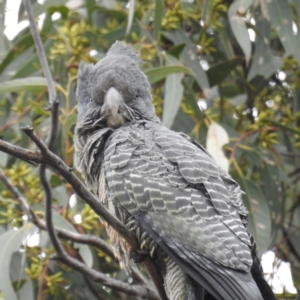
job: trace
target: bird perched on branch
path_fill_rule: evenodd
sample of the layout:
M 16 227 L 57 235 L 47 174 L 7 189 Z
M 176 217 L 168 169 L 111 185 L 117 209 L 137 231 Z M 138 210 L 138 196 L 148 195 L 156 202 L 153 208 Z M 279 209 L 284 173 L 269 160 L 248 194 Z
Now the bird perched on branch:
M 124 268 L 128 267 L 131 261 L 141 263 L 148 257 L 157 267 L 164 281 L 164 286 L 167 297 L 171 300 L 199 300 L 206 299 L 229 300 L 248 300 L 275 299 L 273 293 L 263 277 L 260 263 L 256 252 L 255 243 L 247 231 L 247 211 L 241 200 L 241 191 L 239 186 L 226 172 L 222 170 L 202 146 L 185 134 L 174 132 L 162 125 L 151 102 L 150 85 L 145 74 L 139 68 L 140 61 L 137 53 L 120 42 L 115 42 L 105 57 L 95 65 L 82 63 L 79 67 L 77 92 L 78 106 L 78 117 L 75 135 L 75 146 L 77 154 L 77 165 L 89 185 L 114 216 L 121 220 L 136 235 L 141 249 L 133 251 L 126 243 L 108 224 L 107 228 L 116 254 Z

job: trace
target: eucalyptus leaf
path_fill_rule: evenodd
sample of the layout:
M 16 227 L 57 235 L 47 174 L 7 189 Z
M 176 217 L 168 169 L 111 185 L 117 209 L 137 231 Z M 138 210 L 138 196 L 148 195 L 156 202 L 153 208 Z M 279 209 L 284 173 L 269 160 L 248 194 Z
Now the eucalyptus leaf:
M 238 43 L 243 51 L 245 55 L 246 62 L 248 63 L 250 59 L 252 46 L 251 45 L 251 40 L 250 42 L 248 31 L 243 18 L 240 15 L 240 13 L 245 13 L 249 7 L 252 3 L 252 0 L 238 0 L 234 2 L 233 2 L 229 8 L 228 13 L 228 18 L 234 35 Z
M 200 60 L 196 55 L 194 51 L 194 47 L 190 40 L 186 35 L 186 33 L 182 30 L 179 30 L 171 32 L 163 32 L 163 35 L 170 40 L 176 45 L 180 45 L 185 44 L 185 46 L 180 56 L 185 64 L 195 75 L 196 81 L 203 91 L 207 98 L 208 97 L 209 91 L 209 82 L 207 76 L 205 72 L 200 64 Z
M 39 92 L 48 90 L 47 89 L 47 83 L 45 78 L 41 77 L 29 77 L 25 78 L 19 79 L 14 79 L 9 81 L 3 82 L 0 83 L 0 94 L 5 93 L 23 91 Z M 56 88 L 60 85 L 56 84 Z
M 271 220 L 269 207 L 265 197 L 260 188 L 257 184 L 245 178 L 240 178 L 242 187 L 246 194 L 243 195 L 243 199 L 249 211 L 249 230 L 254 236 L 258 247 L 258 251 L 260 255 L 267 250 L 270 244 L 271 240 Z
M 183 73 L 194 76 L 196 75 L 188 68 L 183 66 L 177 65 L 168 65 L 170 66 L 166 66 L 154 68 L 146 71 L 145 73 L 147 76 L 150 83 L 151 84 L 152 84 L 161 80 L 165 78 L 169 75 L 175 73 Z
M 289 21 L 293 19 L 292 11 L 288 0 L 270 0 L 266 2 L 267 4 L 267 8 L 269 12 L 271 22 L 274 27 L 281 42 L 283 46 L 286 51 L 286 56 L 294 55 L 299 65 L 300 65 L 300 53 L 296 43 L 296 36 L 294 36 L 293 31 L 292 23 Z
M 128 35 L 131 29 L 134 17 L 135 5 L 135 0 L 130 0 L 129 2 L 129 6 L 128 19 L 126 31 L 126 35 Z
M 257 30 L 261 33 L 256 35 L 254 56 L 251 65 L 247 78 L 248 81 L 251 81 L 255 76 L 260 75 L 265 78 L 269 78 L 273 74 L 279 70 L 283 64 L 283 60 L 280 57 L 273 55 L 269 45 L 270 41 L 270 23 L 266 20 L 261 18 L 261 16 L 257 16 L 257 26 L 256 24 Z
M 154 21 L 154 29 L 153 34 L 155 39 L 157 39 L 160 31 L 162 20 L 163 15 L 164 11 L 164 1 L 162 0 L 155 0 L 155 4 Z
M 64 123 L 64 125 L 62 129 L 63 137 L 63 138 L 65 141 L 68 137 L 68 133 L 70 129 L 74 126 L 75 126 L 77 118 L 77 115 L 75 114 L 72 114 L 68 115 Z
M 27 280 L 22 286 L 19 290 L 18 293 L 18 300 L 34 300 L 34 291 L 33 281 L 29 280 Z
M 90 249 L 87 245 L 76 243 L 74 243 L 74 246 L 79 249 L 79 252 L 87 266 L 90 267 L 93 265 L 93 257 Z M 55 212 L 53 210 L 53 217 L 54 225 L 60 228 L 66 229 L 72 232 L 77 233 L 78 233 L 75 229 L 71 223 L 70 223 L 64 218 Z
M 11 230 L 7 231 L 0 236 L 0 270 L 1 268 L 0 277 L 0 289 L 3 294 L 5 299 L 18 300 L 13 288 L 11 284 L 10 273 L 10 264 L 13 253 L 18 250 L 24 238 L 32 232 L 36 228 L 32 224 L 28 224 L 17 230 Z
M 183 87 L 181 83 L 182 78 L 182 74 L 172 74 L 167 77 L 165 85 L 165 90 L 164 107 L 162 121 L 163 119 L 163 124 L 168 127 L 171 127 L 177 114 L 181 101 L 183 93 Z
M 281 209 L 279 198 L 279 190 L 274 177 L 280 178 L 279 177 L 278 170 L 276 166 L 276 162 L 275 161 L 271 161 L 268 158 L 268 162 L 264 164 L 263 169 L 261 170 L 263 185 L 264 183 L 264 192 L 266 196 L 268 199 L 268 203 L 273 215 L 278 216 L 280 212 L 280 207 Z M 271 165 L 271 162 L 274 167 L 271 169 L 270 163 Z
M 213 86 L 217 84 L 220 84 L 230 73 L 232 71 L 245 60 L 241 58 L 234 58 L 234 59 L 227 61 L 211 66 L 207 72 L 207 75 L 209 80 L 210 86 Z

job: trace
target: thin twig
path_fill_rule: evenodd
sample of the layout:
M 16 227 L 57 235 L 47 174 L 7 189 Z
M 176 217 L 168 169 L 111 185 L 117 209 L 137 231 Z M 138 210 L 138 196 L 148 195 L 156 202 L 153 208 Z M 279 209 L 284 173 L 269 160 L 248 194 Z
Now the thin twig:
M 110 214 L 106 208 L 89 190 L 58 156 L 51 152 L 41 140 L 36 135 L 31 128 L 25 128 L 24 132 L 36 143 L 38 147 L 44 151 L 34 151 L 25 149 L 21 147 L 15 146 L 0 139 L 0 150 L 4 152 L 26 161 L 32 161 L 38 163 L 45 163 L 55 169 L 72 187 L 77 195 L 83 199 L 101 218 L 112 226 L 124 239 L 131 247 L 133 249 L 139 249 L 139 244 L 134 234 L 123 225 L 120 221 Z M 155 276 L 150 268 L 149 273 L 154 278 Z
M 93 295 L 97 300 L 106 300 L 106 298 L 98 293 L 98 292 L 94 287 L 91 282 L 86 276 L 82 276 L 87 286 Z
M 232 149 L 232 150 L 230 158 L 230 162 L 233 161 L 235 154 L 236 151 L 238 147 L 244 139 L 245 139 L 251 135 L 259 132 L 268 131 L 279 131 L 280 129 L 276 127 L 270 127 L 268 128 L 263 128 L 256 130 L 251 130 L 246 132 L 240 136 L 234 145 Z
M 43 294 L 43 289 L 45 277 L 46 277 L 49 266 L 49 262 L 48 260 L 43 268 L 42 274 L 40 275 L 38 291 L 37 298 L 37 300 L 42 300 Z
M 42 69 L 46 79 L 48 88 L 50 101 L 50 102 L 52 106 L 52 101 L 57 101 L 57 97 L 54 83 L 47 60 L 45 52 L 41 38 L 34 19 L 34 16 L 30 0 L 23 0 L 24 7 L 26 11 L 27 15 L 29 21 L 30 29 L 34 42 Z
M 33 162 L 45 163 L 55 169 L 60 175 L 64 177 L 67 182 L 70 183 L 76 194 L 84 200 L 101 218 L 112 226 L 122 237 L 130 245 L 133 250 L 139 249 L 139 244 L 135 235 L 119 220 L 112 215 L 110 213 L 106 208 L 90 191 L 63 161 L 46 147 L 46 146 L 30 127 L 27 127 L 22 129 L 41 150 L 41 152 L 37 151 L 35 152 L 19 147 L 10 144 L 1 140 L 0 141 L 0 150 L 22 159 L 26 159 L 31 158 Z M 21 153 L 21 155 L 15 150 L 18 149 Z M 37 154 L 33 155 L 33 153 Z
M 102 251 L 111 258 L 115 260 L 115 257 L 112 250 L 111 246 L 104 241 L 102 239 L 92 235 L 82 234 L 55 227 L 55 230 L 58 236 L 59 237 L 63 238 L 72 242 L 75 242 L 92 246 Z M 25 213 L 30 221 L 41 230 L 46 230 L 46 225 L 44 221 L 38 218 L 26 201 L 19 192 L 13 185 L 1 169 L 0 170 L 0 179 L 18 202 L 22 209 Z
M 109 278 L 104 274 L 96 270 L 92 269 L 88 267 L 84 264 L 73 258 L 68 255 L 63 248 L 59 244 L 60 250 L 55 248 L 57 254 L 54 258 L 64 263 L 72 268 L 77 270 L 86 275 L 90 277 L 94 280 L 103 284 L 109 287 L 114 288 L 123 292 L 134 295 L 144 297 L 149 296 L 149 299 L 158 300 L 157 295 L 151 290 L 144 286 L 140 285 L 131 285 L 118 280 L 113 279 Z M 20 194 L 17 189 L 13 186 L 0 168 L 0 180 L 4 183 L 7 188 L 18 201 L 25 213 L 29 215 L 30 220 L 36 225 L 40 228 L 44 229 L 46 227 L 45 223 L 39 220 L 25 200 Z M 63 236 L 72 239 L 72 236 L 76 242 L 83 242 L 84 239 L 87 240 L 87 237 L 82 236 L 79 238 L 74 232 L 74 234 L 62 229 L 55 229 Z M 93 242 L 97 242 L 95 244 L 99 245 L 99 238 L 98 242 L 95 237 Z M 99 249 L 103 250 L 102 248 Z
M 86 266 L 86 265 L 79 261 L 69 256 L 64 254 L 65 255 L 54 256 L 53 259 L 57 260 L 65 264 L 87 276 L 96 282 L 100 282 L 106 286 L 117 290 L 125 293 L 137 296 L 144 297 L 148 299 L 158 300 L 159 298 L 156 293 L 151 290 L 144 287 L 140 285 L 131 285 L 115 279 L 106 276 L 106 275 Z

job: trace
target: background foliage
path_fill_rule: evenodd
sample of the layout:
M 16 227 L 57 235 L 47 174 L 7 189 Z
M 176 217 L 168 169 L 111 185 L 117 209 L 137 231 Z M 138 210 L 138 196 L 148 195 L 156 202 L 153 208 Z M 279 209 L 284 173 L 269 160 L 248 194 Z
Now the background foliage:
M 112 43 L 117 40 L 124 40 L 140 52 L 144 62 L 142 66 L 152 85 L 153 102 L 157 112 L 166 126 L 189 134 L 205 145 L 208 128 L 217 121 L 226 132 L 216 129 L 209 134 L 215 142 L 228 134 L 229 140 L 224 147 L 229 163 L 229 171 L 245 191 L 244 200 L 250 212 L 250 229 L 257 241 L 260 254 L 273 248 L 278 259 L 290 262 L 295 286 L 300 291 L 300 170 L 299 166 L 300 126 L 300 2 L 296 0 L 163 0 L 130 1 L 88 0 L 84 1 L 46 0 L 42 4 L 32 0 L 36 18 L 45 17 L 40 31 L 61 102 L 59 135 L 54 150 L 72 168 L 74 149 L 72 139 L 76 116 L 76 101 L 75 94 L 77 69 L 80 61 L 95 62 L 102 58 Z M 79 273 L 50 260 L 53 249 L 45 232 L 41 232 L 28 221 L 17 201 L 0 182 L 0 298 L 25 300 L 38 299 L 129 299 L 124 295 L 93 283 Z M 47 102 L 47 90 L 29 30 L 25 28 L 10 42 L 4 34 L 5 1 L 1 0 L 0 8 L 0 138 L 23 147 L 34 147 L 20 130 L 20 126 L 32 124 L 35 130 L 41 137 L 45 137 L 49 128 L 49 113 L 44 107 Z M 92 234 L 107 239 L 105 231 L 96 214 L 80 199 L 75 197 L 69 185 L 58 175 L 49 170 L 48 175 L 52 186 L 54 199 L 53 212 L 57 226 L 82 233 Z M 43 194 L 35 167 L 0 152 L 0 166 L 23 195 L 39 217 L 43 218 Z M 131 281 L 112 259 L 94 248 L 65 241 L 64 246 L 70 255 L 77 257 L 112 277 Z M 24 7 L 20 5 L 18 15 L 19 21 L 25 20 Z M 296 296 L 282 295 L 277 298 Z

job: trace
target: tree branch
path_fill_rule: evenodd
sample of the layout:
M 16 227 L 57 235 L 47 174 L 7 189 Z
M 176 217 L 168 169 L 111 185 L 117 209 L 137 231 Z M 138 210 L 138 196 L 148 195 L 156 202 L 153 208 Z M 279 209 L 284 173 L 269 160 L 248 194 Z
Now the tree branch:
M 114 289 L 130 294 L 142 297 L 149 297 L 149 299 L 158 300 L 158 296 L 153 291 L 146 287 L 139 284 L 137 285 L 131 285 L 118 280 L 109 278 L 104 274 L 88 267 L 84 264 L 68 255 L 59 242 L 59 246 L 54 245 L 57 255 L 53 258 L 73 268 L 90 277 L 94 280 Z M 45 223 L 38 218 L 16 188 L 12 185 L 1 169 L 0 170 L 0 180 L 4 183 L 7 188 L 17 200 L 22 208 L 29 218 L 38 228 L 45 229 L 46 227 Z M 113 256 L 110 246 L 100 239 L 99 238 L 86 236 L 74 233 L 61 229 L 55 228 L 58 234 L 70 240 L 94 245 L 105 252 L 110 252 L 110 256 Z M 52 238 L 51 241 L 53 243 Z
M 147 299 L 156 300 L 160 300 L 156 293 L 140 285 L 131 285 L 115 279 L 107 277 L 106 275 L 95 270 L 87 267 L 86 265 L 79 261 L 73 258 L 68 255 L 64 254 L 65 255 L 54 256 L 53 259 L 57 260 L 63 263 L 87 276 L 96 282 L 99 282 L 104 285 L 113 289 L 117 289 L 119 291 L 129 294 L 141 297 L 145 297 Z
M 36 144 L 40 148 L 41 152 L 37 151 L 35 152 L 19 147 L 15 146 L 0 140 L 0 150 L 20 158 L 31 159 L 35 162 L 41 163 L 45 163 L 55 169 L 58 173 L 64 177 L 67 182 L 71 184 L 74 190 L 93 210 L 116 230 L 132 248 L 134 250 L 139 249 L 139 244 L 134 234 L 121 222 L 111 214 L 106 208 L 90 191 L 60 158 L 50 151 L 40 138 L 34 133 L 31 127 L 27 127 L 22 129 Z M 20 150 L 21 156 L 16 150 Z
M 25 149 L 0 140 L 0 150 L 21 159 L 38 163 L 45 163 L 55 169 L 59 174 L 63 176 L 68 183 L 70 183 L 77 195 L 79 195 L 93 210 L 116 230 L 126 241 L 133 249 L 138 249 L 138 242 L 136 238 L 120 221 L 110 214 L 103 204 L 98 201 L 98 200 L 87 188 L 59 157 L 52 153 L 42 141 L 33 131 L 32 128 L 28 127 L 24 131 L 36 144 L 42 151 L 34 151 Z M 153 272 L 153 268 L 149 268 L 151 262 L 148 262 L 147 267 L 149 274 L 153 280 L 156 278 L 156 272 Z M 163 285 L 159 288 L 160 294 L 163 289 Z M 63 259 L 67 264 L 68 260 Z
M 102 239 L 92 235 L 82 234 L 77 233 L 73 232 L 63 229 L 55 227 L 55 230 L 59 238 L 60 237 L 66 239 L 70 241 L 89 245 L 94 247 L 102 251 L 111 258 L 115 260 L 115 257 L 112 250 L 111 246 L 104 241 Z M 38 218 L 26 201 L 19 192 L 12 184 L 0 168 L 0 179 L 18 202 L 30 221 L 41 230 L 46 230 L 46 226 L 45 222 Z
M 27 15 L 29 21 L 30 29 L 34 42 L 42 69 L 46 79 L 49 93 L 50 103 L 52 105 L 54 101 L 57 101 L 57 97 L 54 83 L 47 60 L 45 52 L 41 38 L 34 19 L 34 16 L 30 0 L 23 0 L 24 7 L 26 11 Z

